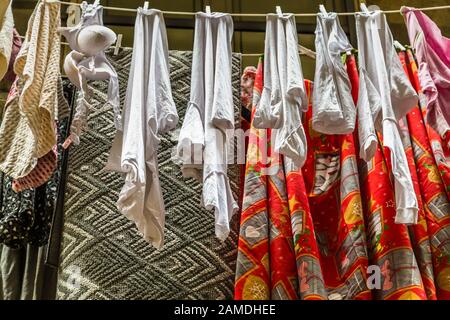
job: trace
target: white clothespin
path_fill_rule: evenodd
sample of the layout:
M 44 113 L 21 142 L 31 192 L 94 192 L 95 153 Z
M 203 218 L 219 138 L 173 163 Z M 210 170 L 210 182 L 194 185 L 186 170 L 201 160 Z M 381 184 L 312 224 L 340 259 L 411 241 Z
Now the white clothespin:
M 81 9 L 79 6 L 75 5 L 69 5 L 66 10 L 67 15 L 68 15 L 66 24 L 68 28 L 69 27 L 73 27 L 77 25 L 80 22 L 81 18 Z
M 116 45 L 114 51 L 114 55 L 118 55 L 119 51 L 121 47 L 123 36 L 123 34 L 118 34 L 116 42 Z
M 328 16 L 328 14 L 324 5 L 322 4 L 320 4 L 319 7 L 320 12 L 325 16 Z
M 279 17 L 283 17 L 283 13 L 280 6 L 276 6 L 276 12 Z
M 96 6 L 100 5 L 100 0 L 95 0 L 94 2 L 94 6 Z
M 149 8 L 149 1 L 145 1 L 144 4 L 143 8 L 144 10 L 148 10 Z
M 361 9 L 364 13 L 370 13 L 365 3 L 361 3 L 360 5 Z
M 401 51 L 406 51 L 406 49 L 399 41 L 395 40 L 394 42 L 394 46 Z
M 208 6 L 206 6 L 205 11 L 207 14 L 211 14 L 211 8 L 208 4 Z

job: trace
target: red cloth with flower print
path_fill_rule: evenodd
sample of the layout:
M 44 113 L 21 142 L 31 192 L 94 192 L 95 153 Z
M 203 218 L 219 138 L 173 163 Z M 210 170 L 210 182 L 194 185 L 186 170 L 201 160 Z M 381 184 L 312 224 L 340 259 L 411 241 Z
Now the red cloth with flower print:
M 414 152 L 414 160 L 416 165 L 419 188 L 418 192 L 423 200 L 425 212 L 425 219 L 420 219 L 416 234 L 422 247 L 426 238 L 425 232 L 427 232 L 431 247 L 423 262 L 427 269 L 427 274 L 423 277 L 427 292 L 434 292 L 438 299 L 450 299 L 450 202 L 447 194 L 449 189 L 448 168 L 444 160 L 436 163 L 436 157 L 433 156 L 435 150 L 444 150 L 443 142 L 440 137 L 432 128 L 425 124 L 426 115 L 418 105 L 406 116 L 412 145 Z M 412 52 L 409 50 L 398 55 L 411 81 L 419 96 L 423 96 L 418 77 L 417 65 Z M 425 108 L 426 104 L 423 104 L 423 111 L 426 112 Z M 425 101 L 421 98 L 419 105 Z
M 370 264 L 380 267 L 382 277 L 381 282 L 381 288 L 373 291 L 374 298 L 384 300 L 426 300 L 427 296 L 423 284 L 421 275 L 411 242 L 408 227 L 404 225 L 395 223 L 395 217 L 396 213 L 394 191 L 388 167 L 388 156 L 381 144 L 382 138 L 379 142 L 374 158 L 368 162 L 359 159 L 359 169 L 362 197 L 364 205 L 364 217 L 367 227 L 366 235 Z M 347 61 L 347 69 L 353 88 L 353 96 L 356 103 L 359 81 L 359 77 L 356 62 L 354 56 L 348 56 Z M 358 132 L 355 130 L 355 138 Z

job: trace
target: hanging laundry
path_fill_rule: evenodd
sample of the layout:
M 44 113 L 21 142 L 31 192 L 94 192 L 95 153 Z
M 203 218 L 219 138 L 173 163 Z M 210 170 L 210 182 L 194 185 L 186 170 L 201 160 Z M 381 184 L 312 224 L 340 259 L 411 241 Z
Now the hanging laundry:
M 361 148 L 360 154 L 362 159 L 369 161 L 374 157 L 377 146 L 376 129 L 382 133 L 384 141 L 384 147 L 390 149 L 395 186 L 396 223 L 416 224 L 418 217 L 418 204 L 411 178 L 405 153 L 397 127 L 397 120 L 401 118 L 416 105 L 418 97 L 405 75 L 393 44 L 393 39 L 385 15 L 380 11 L 362 12 L 356 14 L 356 25 L 359 53 L 360 81 L 360 95 L 358 101 L 359 119 L 359 136 Z
M 382 275 L 381 288 L 372 292 L 375 299 L 386 300 L 418 299 L 423 300 L 427 299 L 423 284 L 419 267 L 413 251 L 407 226 L 395 223 L 396 209 L 393 183 L 390 178 L 390 171 L 383 150 L 382 144 L 376 143 L 375 148 L 375 155 L 369 162 L 359 157 L 359 167 L 361 191 L 363 205 L 364 218 L 366 225 L 366 238 L 370 264 L 379 267 Z M 353 97 L 358 106 L 358 90 L 360 84 L 364 84 L 358 77 L 357 61 L 352 56 L 347 58 L 347 68 L 353 89 Z
M 3 173 L 0 177 L 0 242 L 9 247 L 17 249 L 22 248 L 29 244 L 36 246 L 42 246 L 46 245 L 48 241 L 53 213 L 55 206 L 57 191 L 60 179 L 60 172 L 62 156 L 62 145 L 66 136 L 67 130 L 68 116 L 60 119 L 56 124 L 56 129 L 58 140 L 57 146 L 55 148 L 55 168 L 50 172 L 50 176 L 36 188 L 29 186 L 23 190 L 17 190 L 14 185 L 15 181 Z M 58 90 L 58 101 L 59 107 L 63 108 L 67 105 L 61 86 Z M 8 102 L 7 108 L 13 108 L 12 104 L 17 104 L 19 100 L 15 99 Z
M 359 184 L 355 142 L 352 134 L 342 135 L 326 135 L 316 132 L 313 128 L 313 108 L 309 108 L 304 119 L 304 127 L 309 129 L 306 131 L 307 141 L 309 146 L 307 160 L 303 168 L 303 173 L 306 193 L 308 197 L 317 245 L 320 253 L 319 257 L 324 277 L 324 285 L 327 291 L 327 298 L 331 300 L 364 300 L 371 299 L 372 295 L 367 285 L 368 254 L 366 244 L 366 232 L 361 193 Z
M 240 300 L 299 299 L 326 299 L 318 253 L 302 173 L 289 158 L 284 158 L 271 150 L 270 145 L 272 130 L 255 128 L 252 124 L 250 131 L 247 159 L 242 213 L 235 287 L 235 299 Z M 257 71 L 254 88 L 253 101 L 253 120 L 264 86 L 264 77 L 263 62 L 261 58 Z M 288 170 L 286 176 L 284 165 Z
M 261 129 L 269 128 L 273 129 L 274 151 L 291 158 L 299 168 L 304 164 L 307 150 L 305 134 L 301 122 L 301 112 L 306 111 L 307 101 L 298 49 L 298 38 L 294 14 L 269 14 L 267 17 L 264 62 L 264 87 L 260 102 L 257 107 L 254 117 L 254 127 Z
M 99 3 L 89 4 L 85 1 L 81 4 L 82 14 L 81 21 L 77 26 L 73 27 L 60 28 L 59 31 L 64 35 L 73 51 L 66 56 L 64 63 L 64 70 L 70 80 L 80 91 L 78 102 L 71 126 L 71 134 L 64 147 L 68 147 L 72 142 L 77 146 L 80 142 L 80 136 L 87 126 L 87 117 L 89 105 L 90 94 L 87 88 L 87 80 L 109 80 L 108 95 L 108 101 L 113 107 L 115 118 L 115 125 L 117 130 L 121 129 L 122 122 L 120 112 L 119 86 L 117 73 L 108 60 L 104 52 L 107 49 L 116 41 L 116 35 L 112 30 L 103 26 L 103 8 Z
M 230 15 L 221 13 L 206 13 L 198 12 L 196 16 L 191 85 L 191 96 L 190 101 L 179 137 L 179 142 L 177 148 L 177 154 L 182 163 L 182 169 L 184 177 L 191 177 L 203 182 L 203 190 L 202 203 L 209 210 L 214 209 L 216 221 L 216 234 L 219 239 L 223 240 L 227 238 L 230 231 L 229 222 L 239 208 L 232 194 L 227 173 L 228 164 L 230 160 L 228 154 L 229 147 L 234 135 L 234 126 L 235 122 L 231 81 L 231 43 L 233 31 L 233 21 Z
M 9 0 L 4 0 L 0 5 L 0 80 L 2 80 L 7 72 L 11 56 L 12 50 L 13 38 L 14 22 L 11 5 Z
M 154 9 L 150 10 L 139 8 L 136 20 L 132 63 L 129 77 L 126 100 L 123 112 L 123 131 L 119 130 L 114 141 L 106 168 L 125 174 L 125 184 L 120 193 L 117 204 L 119 211 L 135 223 L 146 240 L 157 248 L 161 248 L 163 244 L 165 217 L 166 213 L 159 179 L 157 153 L 160 140 L 158 136 L 174 129 L 178 122 L 177 110 L 172 95 L 169 73 L 168 46 L 165 24 L 162 12 Z
M 432 145 L 439 142 L 429 137 L 426 126 L 431 126 L 424 121 L 426 114 L 421 111 L 420 106 L 416 106 L 412 111 L 407 114 L 407 122 L 410 134 L 411 142 L 414 152 L 414 159 L 417 166 L 417 173 L 420 190 L 424 205 L 425 213 L 425 220 L 419 220 L 419 224 L 414 227 L 423 229 L 422 233 L 416 232 L 415 239 L 421 248 L 425 249 L 422 262 L 426 269 L 426 276 L 422 275 L 426 291 L 432 293 L 439 299 L 450 299 L 450 246 L 448 242 L 450 235 L 450 200 L 446 193 L 449 184 L 442 181 L 439 174 L 439 163 L 434 159 Z M 419 71 L 411 49 L 399 54 L 405 70 L 417 92 L 422 93 L 418 77 Z M 432 249 L 427 249 L 429 240 Z M 428 233 L 429 239 L 425 236 L 424 231 Z M 428 112 L 425 103 L 423 109 Z M 431 280 L 435 283 L 430 284 Z
M 16 179 L 27 176 L 36 166 L 38 159 L 43 157 L 49 153 L 56 143 L 55 122 L 58 105 L 58 82 L 60 78 L 59 62 L 60 58 L 60 39 L 57 32 L 60 22 L 60 4 L 56 2 L 39 2 L 36 7 L 30 20 L 24 43 L 15 62 L 14 69 L 18 77 L 11 90 L 4 113 L 0 131 L 0 170 L 9 176 Z
M 443 137 L 448 145 L 450 138 L 449 132 L 450 128 L 450 39 L 443 36 L 440 29 L 429 17 L 419 10 L 407 7 L 402 7 L 401 11 L 405 18 L 411 45 L 415 51 L 418 62 L 418 75 L 423 92 L 426 96 L 427 100 L 426 104 L 427 108 L 426 119 L 428 124 Z
M 312 125 L 314 130 L 321 133 L 330 134 L 345 134 L 352 133 L 355 127 L 356 115 L 356 109 L 352 98 L 350 81 L 341 57 L 341 53 L 350 51 L 353 49 L 344 31 L 340 25 L 338 17 L 336 13 L 319 13 L 317 17 L 317 25 L 315 33 L 316 55 L 315 87 L 313 101 L 313 120 Z

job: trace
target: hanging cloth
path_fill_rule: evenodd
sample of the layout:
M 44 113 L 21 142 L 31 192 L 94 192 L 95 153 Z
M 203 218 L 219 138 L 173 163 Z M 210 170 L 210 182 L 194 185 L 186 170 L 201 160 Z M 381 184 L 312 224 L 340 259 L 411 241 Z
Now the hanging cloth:
M 36 7 L 30 19 L 24 42 L 15 62 L 14 69 L 18 77 L 10 92 L 3 119 L 0 129 L 0 170 L 9 176 L 17 179 L 28 175 L 36 165 L 38 160 L 50 152 L 56 143 L 55 120 L 58 103 L 58 82 L 60 78 L 59 62 L 60 58 L 60 38 L 57 32 L 60 22 L 60 4 L 56 2 L 39 2 Z
M 72 142 L 77 146 L 80 142 L 80 135 L 87 125 L 87 118 L 89 99 L 90 94 L 87 88 L 87 80 L 109 80 L 108 95 L 108 101 L 113 107 L 115 116 L 114 121 L 117 130 L 121 129 L 122 122 L 121 120 L 118 76 L 114 68 L 108 60 L 104 52 L 107 49 L 116 41 L 116 35 L 112 30 L 103 26 L 103 7 L 98 4 L 88 4 L 84 1 L 81 5 L 82 13 L 81 21 L 77 26 L 69 28 L 60 28 L 59 30 L 66 38 L 72 50 L 65 58 L 64 69 L 70 81 L 80 89 L 80 94 L 75 114 L 72 121 L 71 130 L 71 134 L 64 147 L 68 147 Z
M 13 37 L 14 22 L 11 5 L 9 0 L 4 0 L 0 5 L 0 80 L 2 80 L 8 70 L 9 63 L 12 51 Z
M 360 75 L 360 88 L 358 106 L 359 135 L 361 147 L 360 157 L 366 161 L 370 161 L 374 156 L 377 144 L 376 129 L 382 133 L 384 141 L 384 146 L 390 150 L 393 175 L 395 183 L 396 223 L 416 224 L 418 217 L 418 204 L 412 182 L 407 160 L 397 125 L 397 120 L 402 118 L 416 105 L 418 97 L 405 74 L 394 47 L 391 33 L 384 14 L 380 11 L 356 13 L 356 27 L 358 40 Z
M 429 17 L 419 10 L 414 8 L 402 7 L 402 12 L 405 16 L 410 42 L 415 51 L 418 62 L 419 78 L 423 91 L 427 99 L 427 112 L 426 117 L 427 123 L 443 137 L 447 140 L 450 138 L 447 134 L 450 129 L 450 39 L 443 36 L 440 29 Z
M 305 135 L 301 120 L 301 112 L 307 110 L 307 101 L 301 65 L 298 50 L 298 38 L 294 14 L 269 14 L 267 17 L 264 62 L 264 88 L 260 102 L 257 106 L 253 121 L 256 128 L 262 129 L 266 128 L 277 129 L 273 131 L 274 151 L 292 159 L 297 166 L 303 166 L 306 156 L 307 148 Z
M 158 249 L 163 245 L 165 217 L 165 207 L 159 180 L 157 152 L 160 141 L 158 135 L 163 134 L 175 128 L 178 122 L 178 117 L 175 104 L 172 96 L 169 71 L 168 43 L 163 15 L 161 11 L 152 9 L 148 10 L 139 8 L 136 20 L 132 63 L 130 72 L 126 98 L 123 113 L 123 131 L 119 130 L 114 141 L 106 168 L 125 174 L 125 184 L 120 193 L 117 205 L 119 210 L 128 218 L 136 223 L 138 229 L 146 240 Z
M 238 205 L 234 199 L 227 174 L 228 158 L 228 150 L 230 142 L 234 135 L 234 111 L 231 81 L 231 43 L 233 31 L 233 22 L 230 15 L 221 13 L 206 13 L 198 12 L 196 16 L 192 69 L 191 96 L 190 101 L 179 137 L 177 153 L 182 163 L 182 169 L 184 177 L 192 177 L 203 182 L 202 204 L 209 210 L 215 209 L 216 236 L 222 240 L 226 240 L 230 231 L 229 222 L 238 209 Z
M 317 25 L 315 33 L 316 37 L 316 56 L 315 87 L 313 101 L 313 119 L 312 126 L 315 131 L 326 134 L 345 134 L 352 133 L 355 127 L 356 113 L 356 108 L 352 98 L 350 81 L 341 57 L 341 53 L 351 51 L 352 47 L 347 38 L 345 33 L 340 25 L 339 20 L 336 13 L 319 13 L 317 17 Z

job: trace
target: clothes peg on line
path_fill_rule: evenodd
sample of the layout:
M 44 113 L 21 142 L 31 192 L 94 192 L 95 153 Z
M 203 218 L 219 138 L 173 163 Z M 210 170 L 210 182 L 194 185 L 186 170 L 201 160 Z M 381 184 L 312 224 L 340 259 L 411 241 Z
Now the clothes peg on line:
M 402 51 L 406 51 L 406 49 L 399 41 L 395 40 L 394 42 L 394 46 L 399 50 Z
M 148 10 L 149 8 L 149 1 L 145 1 L 144 4 L 143 8 L 144 10 Z
M 205 11 L 207 14 L 211 14 L 211 8 L 208 4 L 208 7 L 207 5 Z
M 370 13 L 365 3 L 361 3 L 360 5 L 361 9 L 364 13 Z
M 94 2 L 94 6 L 96 6 L 100 5 L 100 0 L 95 0 Z
M 279 17 L 283 17 L 283 13 L 280 6 L 276 6 L 276 12 Z
M 116 45 L 114 50 L 114 54 L 115 56 L 118 55 L 119 51 L 121 47 L 123 36 L 123 34 L 118 34 L 116 42 Z
M 323 15 L 328 16 L 328 14 L 324 5 L 322 4 L 321 5 L 320 3 L 319 8 L 320 11 Z

